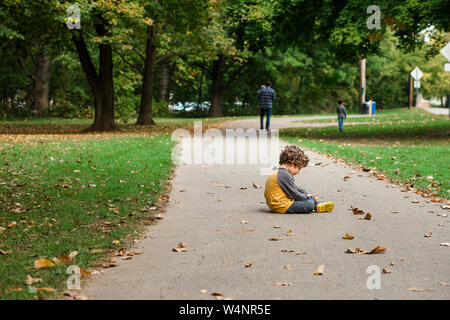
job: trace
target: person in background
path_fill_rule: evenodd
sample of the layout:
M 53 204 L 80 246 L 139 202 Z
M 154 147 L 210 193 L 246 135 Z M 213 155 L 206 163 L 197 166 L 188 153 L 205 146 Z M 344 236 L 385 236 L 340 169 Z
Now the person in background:
M 346 117 L 347 117 L 346 110 L 345 106 L 343 104 L 343 100 L 339 99 L 338 102 L 337 111 L 339 126 L 339 131 L 343 132 L 343 122 Z
M 271 88 L 271 82 L 267 80 L 266 84 L 266 88 L 261 88 L 258 92 L 258 97 L 260 105 L 260 130 L 264 129 L 263 125 L 264 119 L 264 115 L 266 115 L 266 130 L 269 130 L 270 124 L 270 118 L 272 111 L 272 101 L 276 99 L 276 94 L 275 90 Z

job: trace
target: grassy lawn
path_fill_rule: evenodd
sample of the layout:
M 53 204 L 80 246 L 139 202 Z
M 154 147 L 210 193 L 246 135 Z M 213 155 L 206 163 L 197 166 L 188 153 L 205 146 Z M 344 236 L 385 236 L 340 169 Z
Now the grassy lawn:
M 83 276 L 98 261 L 105 261 L 109 255 L 121 248 L 127 248 L 134 238 L 137 238 L 154 217 L 154 204 L 165 191 L 173 168 L 171 157 L 172 142 L 168 134 L 126 134 L 96 134 L 56 136 L 50 135 L 29 139 L 20 135 L 3 140 L 0 144 L 0 270 L 0 299 L 29 299 L 56 298 L 64 290 L 67 277 L 66 270 L 69 265 L 80 266 Z M 52 260 L 56 258 L 61 261 L 50 268 L 34 269 L 34 261 L 41 258 Z M 43 280 L 30 286 L 24 283 L 28 275 Z M 67 257 L 73 251 L 79 252 L 70 263 Z M 46 290 L 41 288 L 50 288 L 56 291 Z
M 344 122 L 344 126 L 346 122 L 384 122 L 401 123 L 408 122 L 427 121 L 440 116 L 433 115 L 421 109 L 415 108 L 410 110 L 406 108 L 397 108 L 395 109 L 380 110 L 374 115 L 367 115 L 362 117 L 354 118 L 347 118 Z M 307 120 L 301 122 L 308 123 L 316 123 L 333 122 L 337 123 L 337 118 L 335 119 L 329 119 Z
M 450 164 L 449 142 L 450 126 L 450 121 L 447 116 L 440 116 L 424 114 L 422 110 L 415 110 L 413 114 L 407 114 L 402 111 L 395 113 L 390 113 L 389 117 L 395 120 L 388 124 L 378 124 L 359 126 L 344 126 L 344 132 L 339 132 L 337 127 L 300 128 L 282 130 L 279 136 L 289 142 L 298 144 L 310 149 L 315 150 L 363 167 L 375 168 L 391 179 L 400 181 L 436 197 L 449 199 Z

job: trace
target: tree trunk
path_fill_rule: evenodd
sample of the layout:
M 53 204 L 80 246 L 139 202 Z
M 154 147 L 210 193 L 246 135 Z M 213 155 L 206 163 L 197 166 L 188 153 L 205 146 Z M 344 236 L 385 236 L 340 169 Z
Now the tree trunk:
M 93 64 L 80 30 L 73 33 L 73 40 L 77 50 L 81 64 L 92 90 L 94 96 L 95 116 L 94 123 L 87 131 L 113 131 L 117 129 L 114 120 L 114 96 L 113 73 L 112 46 L 108 44 L 99 44 L 99 49 L 100 53 L 99 62 L 100 70 L 98 75 Z M 97 35 L 102 37 L 107 34 L 104 24 L 95 24 Z
M 198 95 L 197 108 L 199 108 L 201 103 L 202 97 L 203 78 L 203 71 L 202 69 L 201 74 L 199 86 Z
M 48 111 L 49 103 L 49 77 L 50 57 L 44 55 L 39 53 L 35 55 L 34 59 L 35 67 L 35 73 L 33 77 L 34 87 L 34 99 L 33 110 L 37 112 L 37 114 L 41 114 Z
M 211 92 L 211 107 L 209 113 L 209 117 L 223 117 L 223 102 L 224 94 L 223 71 L 223 66 L 225 59 L 223 55 L 219 55 L 218 58 L 213 61 L 212 81 Z
M 164 101 L 167 101 L 167 94 L 168 88 L 169 76 L 170 76 L 168 63 L 163 63 L 161 67 L 160 81 L 159 90 L 160 88 L 159 93 L 160 99 Z
M 153 26 L 149 26 L 147 30 L 146 58 L 145 62 L 144 73 L 143 85 L 141 97 L 140 110 L 138 119 L 135 125 L 156 125 L 152 118 L 152 105 L 153 89 L 155 69 L 156 47 L 154 41 L 156 34 L 156 30 Z

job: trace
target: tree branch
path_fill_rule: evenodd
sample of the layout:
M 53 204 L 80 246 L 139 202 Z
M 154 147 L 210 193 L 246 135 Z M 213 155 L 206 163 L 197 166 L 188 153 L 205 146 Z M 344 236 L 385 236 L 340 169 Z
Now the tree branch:
M 98 87 L 99 77 L 96 70 L 89 53 L 81 31 L 72 31 L 72 38 L 74 43 L 77 50 L 81 65 L 92 88 Z

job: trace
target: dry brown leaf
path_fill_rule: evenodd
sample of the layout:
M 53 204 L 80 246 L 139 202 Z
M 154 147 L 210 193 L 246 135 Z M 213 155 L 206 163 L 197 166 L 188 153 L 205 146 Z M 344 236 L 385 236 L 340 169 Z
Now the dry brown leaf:
M 366 213 L 365 217 L 363 218 L 366 220 L 371 220 L 372 215 L 370 213 Z
M 243 220 L 239 223 L 243 224 L 247 224 L 249 222 L 244 220 Z
M 395 266 L 397 264 L 394 262 L 390 262 L 391 267 L 392 266 Z
M 369 252 L 365 253 L 368 254 L 374 254 L 386 251 L 388 249 L 381 246 L 378 246 L 376 247 Z
M 143 223 L 146 225 L 151 225 L 154 223 L 151 221 L 147 221 Z
M 257 189 L 261 189 L 262 187 L 254 182 L 252 182 L 253 187 Z
M 184 248 L 176 247 L 172 249 L 174 251 L 179 253 L 182 252 L 186 252 L 186 249 Z
M 33 278 L 29 275 L 27 275 L 27 279 L 23 282 L 26 282 L 24 283 L 30 286 L 36 283 L 41 283 L 42 281 L 42 279 L 40 278 Z
M 290 271 L 291 271 L 295 270 L 293 266 L 289 265 L 285 265 L 287 266 L 284 266 L 284 268 Z
M 306 252 L 296 252 L 293 254 L 297 255 L 306 254 Z
M 411 201 L 413 202 L 411 203 L 419 203 L 419 200 L 415 199 Z
M 276 225 L 278 226 L 273 226 L 273 228 L 277 228 L 278 229 L 282 227 L 280 226 Z
M 342 179 L 345 181 L 347 181 L 352 177 L 350 176 L 346 176 Z
M 91 254 L 103 253 L 105 251 L 101 249 L 94 249 L 90 251 L 90 255 Z
M 292 284 L 288 282 L 275 282 L 271 285 L 276 286 L 289 286 Z
M 68 256 L 61 256 L 59 260 L 60 261 L 65 264 L 68 264 L 72 262 L 72 258 Z
M 432 232 L 429 232 L 425 234 L 424 233 L 424 237 L 431 237 L 432 236 Z
M 438 285 L 445 286 L 450 286 L 450 284 L 448 283 L 442 282 L 438 282 Z
M 85 296 L 79 295 L 77 296 L 75 296 L 74 299 L 77 300 L 87 300 L 89 299 Z
M 0 249 L 0 254 L 6 255 L 10 253 L 7 251 L 3 251 L 5 250 Z
M 290 229 L 289 228 L 286 235 L 289 236 L 293 236 L 296 234 Z
M 347 233 L 346 233 L 344 237 L 343 235 L 343 239 L 352 240 L 354 239 L 354 236 Z
M 432 292 L 430 291 L 432 290 L 428 289 L 417 288 L 413 286 L 409 288 L 410 291 L 421 292 Z
M 392 271 L 386 268 L 382 269 L 382 271 L 385 275 L 386 274 L 392 273 Z
M 6 229 L 7 228 L 0 227 L 0 234 L 2 234 Z
M 267 240 L 272 241 L 278 241 L 282 239 L 280 238 L 274 238 L 272 237 Z
M 353 214 L 357 215 L 362 214 L 364 214 L 364 211 L 360 210 L 361 209 L 351 207 L 352 209 Z
M 323 275 L 324 269 L 324 265 L 320 265 L 314 273 L 313 271 L 313 275 Z
M 358 253 L 367 253 L 367 252 L 359 248 L 354 248 L 356 249 L 348 249 L 344 252 L 347 253 L 353 254 Z
M 211 295 L 214 296 L 222 296 L 224 295 L 220 292 L 216 291 L 217 292 L 212 292 Z
M 250 262 L 244 266 L 246 267 L 244 268 L 248 268 L 252 266 L 252 263 Z
M 49 260 L 47 259 L 42 258 L 44 259 L 38 259 L 34 261 L 34 267 L 35 269 L 50 268 L 55 266 L 56 265 Z
M 233 300 L 233 297 L 228 297 L 216 296 L 216 300 Z

